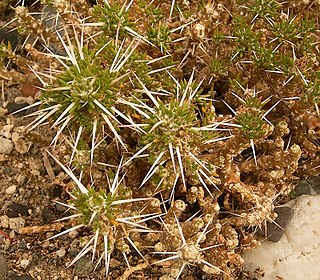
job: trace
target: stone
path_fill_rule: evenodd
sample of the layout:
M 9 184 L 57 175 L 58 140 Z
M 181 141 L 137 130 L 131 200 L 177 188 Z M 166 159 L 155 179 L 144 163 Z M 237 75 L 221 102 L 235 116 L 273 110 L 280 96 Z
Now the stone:
M 27 103 L 31 105 L 32 104 L 34 103 L 34 98 L 33 100 L 32 96 L 25 97 L 23 96 L 19 96 L 14 99 L 14 103 L 19 104 Z M 38 88 L 37 91 L 39 90 Z
M 70 231 L 68 234 L 70 238 L 74 239 L 78 236 L 79 232 L 75 229 L 75 230 Z
M 22 259 L 20 262 L 20 266 L 23 268 L 27 268 L 29 266 L 30 262 L 28 259 Z
M 121 262 L 114 258 L 111 258 L 110 261 L 110 265 L 109 263 L 110 268 L 115 268 L 121 266 Z
M 311 187 L 313 192 L 311 193 L 315 195 L 320 194 L 320 177 L 314 177 L 309 179 L 308 178 L 308 183 L 309 183 Z
M 267 225 L 267 229 L 266 231 L 264 226 L 261 231 L 258 232 L 260 233 L 270 241 L 274 242 L 278 242 L 281 238 L 283 234 L 287 224 L 292 217 L 293 215 L 293 209 L 287 206 L 280 206 L 276 208 L 275 207 L 275 212 L 278 215 L 274 222 L 268 222 Z
M 66 251 L 63 247 L 61 250 L 60 248 L 57 252 L 56 250 L 56 255 L 60 258 L 64 257 L 66 253 Z
M 299 181 L 294 190 L 294 195 L 296 196 L 300 196 L 304 194 L 306 195 L 310 195 L 312 190 L 311 191 L 311 187 L 308 181 L 304 180 L 300 180 L 302 181 Z
M 120 277 L 120 272 L 117 270 L 113 270 L 112 272 L 111 270 L 110 277 L 112 279 L 118 279 L 119 275 Z
M 20 137 L 21 137 L 19 133 L 15 131 L 12 133 L 11 139 L 14 144 Z
M 26 110 L 23 110 L 19 112 L 20 113 L 15 113 L 16 112 L 30 105 L 28 103 L 18 104 L 17 104 L 13 102 L 9 102 L 7 106 L 8 113 L 10 114 L 14 113 L 16 115 L 22 117 L 20 116 L 25 116 L 27 114 Z
M 26 240 L 22 239 L 19 243 L 19 249 L 23 249 L 23 250 L 28 248 L 28 242 L 27 244 Z
M 20 154 L 26 154 L 28 152 L 29 148 L 25 141 L 23 139 L 19 139 L 14 142 L 15 148 L 16 151 Z
M 55 212 L 53 207 L 49 206 L 47 207 L 45 207 L 42 211 L 41 216 L 45 223 L 50 223 L 54 221 L 58 218 Z
M 12 151 L 14 146 L 13 145 L 12 141 L 6 138 L 2 137 L 0 137 L 0 154 L 10 154 Z
M 42 242 L 41 247 L 45 249 L 45 248 L 49 248 L 50 244 L 50 241 L 46 240 Z
M 320 273 L 320 196 L 308 196 L 302 195 L 295 200 L 290 202 L 287 206 L 292 207 L 294 211 L 293 216 L 285 228 L 284 233 L 279 242 L 261 241 L 261 246 L 253 250 L 246 252 L 243 256 L 245 263 L 245 268 L 254 274 L 255 269 L 259 268 L 264 274 L 263 280 L 285 279 L 296 280 L 304 279 L 313 280 L 318 280 Z
M 16 218 L 10 218 L 9 221 L 9 225 L 10 229 L 14 230 L 18 230 L 22 229 L 25 225 L 25 221 L 22 217 L 18 217 Z
M 94 267 L 94 265 L 91 260 L 92 259 L 87 258 L 87 259 L 82 258 L 76 262 L 74 272 L 75 270 L 75 274 L 79 277 L 86 277 L 90 274 Z
M 6 215 L 2 215 L 4 216 L 0 216 L 0 227 L 6 229 L 10 228 L 9 227 L 9 217 Z
M 6 194 L 10 195 L 14 194 L 17 188 L 17 186 L 15 185 L 13 185 L 11 186 L 7 188 L 6 187 L 5 193 L 6 191 Z
M 23 205 L 22 204 L 14 202 L 7 206 L 6 214 L 11 218 L 15 218 L 20 216 L 29 216 L 29 211 L 30 207 Z

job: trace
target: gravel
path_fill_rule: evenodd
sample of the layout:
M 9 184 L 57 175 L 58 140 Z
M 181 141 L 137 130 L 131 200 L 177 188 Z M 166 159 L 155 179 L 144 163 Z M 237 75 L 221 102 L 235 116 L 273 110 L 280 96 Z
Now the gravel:
M 58 249 L 60 250 L 56 251 L 56 255 L 60 258 L 64 257 L 66 253 L 66 250 L 62 248 L 63 249 Z
M 18 230 L 22 229 L 25 225 L 25 219 L 21 217 L 17 217 L 19 218 L 10 218 L 9 221 L 9 225 L 10 229 L 14 230 Z
M 11 140 L 3 137 L 0 137 L 0 154 L 10 154 L 12 151 L 14 147 L 14 146 Z
M 8 186 L 10 187 L 6 188 L 6 194 L 10 195 L 14 194 L 17 188 L 17 186 L 15 185 L 11 185 L 13 186 Z
M 30 262 L 28 259 L 24 259 L 20 261 L 20 266 L 23 268 L 27 268 L 29 266 Z

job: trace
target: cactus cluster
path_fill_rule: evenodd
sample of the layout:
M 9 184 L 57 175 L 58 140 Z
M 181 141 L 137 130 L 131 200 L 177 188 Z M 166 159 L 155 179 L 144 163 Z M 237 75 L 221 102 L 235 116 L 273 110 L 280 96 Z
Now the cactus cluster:
M 35 14 L 23 5 L 14 7 L 15 17 L 7 26 L 17 29 L 26 38 L 21 50 L 13 50 L 10 44 L 2 43 L 0 47 L 1 73 L 6 87 L 21 84 L 25 75 L 33 75 L 42 85 L 39 100 L 28 107 L 36 107 L 26 132 L 41 130 L 41 125 L 49 125 L 57 133 L 48 149 L 55 162 L 72 178 L 74 189 L 68 189 L 70 200 L 67 205 L 72 214 L 60 220 L 72 220 L 73 227 L 53 237 L 59 236 L 73 229 L 87 228 L 92 236 L 71 264 L 92 251 L 92 259 L 97 258 L 97 268 L 104 259 L 108 278 L 111 253 L 120 251 L 130 269 L 129 254 L 137 254 L 145 263 L 164 267 L 170 277 L 178 279 L 191 265 L 220 279 L 234 279 L 243 263 L 242 252 L 257 246 L 255 235 L 257 229 L 276 218 L 274 210 L 278 198 L 292 192 L 294 180 L 302 176 L 318 175 L 320 171 L 319 64 L 319 25 L 312 8 L 306 9 L 303 3 L 277 2 L 273 0 L 227 1 L 186 1 L 98 0 L 94 5 L 88 1 L 43 0 L 29 8 L 39 11 Z

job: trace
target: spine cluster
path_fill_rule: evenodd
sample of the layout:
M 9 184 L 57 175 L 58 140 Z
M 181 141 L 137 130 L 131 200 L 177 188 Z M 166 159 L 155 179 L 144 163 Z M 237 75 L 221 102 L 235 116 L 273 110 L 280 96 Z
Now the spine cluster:
M 29 107 L 37 107 L 26 132 L 39 131 L 48 123 L 56 132 L 49 153 L 73 181 L 68 204 L 72 214 L 60 220 L 71 220 L 73 226 L 53 237 L 57 237 L 74 229 L 87 228 L 91 234 L 89 240 L 70 265 L 91 252 L 97 266 L 104 260 L 107 278 L 111 254 L 118 250 L 130 269 L 129 254 L 138 255 L 146 263 L 163 267 L 167 274 L 177 279 L 191 266 L 196 266 L 205 273 L 232 280 L 243 263 L 241 253 L 258 245 L 255 239 L 256 229 L 276 218 L 274 210 L 278 197 L 289 193 L 297 176 L 319 175 L 320 132 L 319 105 L 320 100 L 319 43 L 318 21 L 310 16 L 311 12 L 304 7 L 264 0 L 223 2 L 207 1 L 98 1 L 94 6 L 85 1 L 44 0 L 34 6 L 42 13 L 32 13 L 24 5 L 15 7 L 15 17 L 8 26 L 19 26 L 18 30 L 26 39 L 20 52 L 13 50 L 11 44 L 1 43 L 0 48 L 2 63 L 0 72 L 6 86 L 19 85 L 25 75 L 31 75 L 43 84 L 39 100 Z

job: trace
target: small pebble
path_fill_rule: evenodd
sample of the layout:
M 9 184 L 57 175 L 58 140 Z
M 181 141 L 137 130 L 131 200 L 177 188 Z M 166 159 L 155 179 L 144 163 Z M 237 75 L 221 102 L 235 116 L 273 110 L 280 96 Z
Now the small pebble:
M 87 259 L 81 258 L 81 259 L 77 261 L 74 267 L 74 273 L 79 277 L 86 277 L 90 274 L 94 267 L 94 265 L 89 258 Z
M 19 249 L 25 249 L 29 246 L 27 246 L 27 243 L 23 238 L 19 243 Z
M 44 249 L 49 247 L 50 243 L 47 239 L 46 241 L 42 242 L 41 247 L 44 248 Z
M 23 228 L 25 224 L 25 220 L 21 217 L 16 217 L 18 218 L 10 218 L 9 221 L 9 225 L 10 229 L 15 230 L 19 230 Z
M 57 203 L 55 206 L 56 210 L 60 212 L 63 212 L 67 210 L 68 208 L 67 207 Z
M 19 139 L 14 143 L 15 145 L 15 150 L 20 154 L 25 154 L 27 153 L 29 148 L 25 141 L 23 139 Z
M 12 169 L 8 167 L 4 167 L 3 170 L 3 174 L 10 174 L 12 170 L 10 170 Z
M 9 217 L 10 218 L 16 218 L 21 216 L 25 216 L 26 217 L 29 215 L 28 210 L 31 208 L 27 206 L 22 204 L 14 202 L 7 206 L 6 213 Z
M 0 216 L 0 227 L 6 229 L 10 228 L 9 227 L 9 217 L 6 215 L 2 215 L 4 216 Z
M 60 250 L 56 251 L 56 255 L 61 258 L 65 256 L 66 252 L 66 250 L 64 249 L 58 249 Z
M 12 229 L 9 233 L 9 237 L 13 239 L 17 238 L 16 237 L 15 231 L 13 230 Z
M 73 230 L 68 233 L 69 237 L 73 239 L 77 237 L 79 233 L 77 230 Z
M 116 259 L 112 258 L 110 261 L 110 267 L 113 268 L 117 267 L 121 265 L 121 262 Z
M 14 103 L 19 104 L 27 103 L 31 105 L 32 104 L 34 103 L 34 100 L 32 96 L 25 97 L 23 96 L 19 96 L 14 99 Z
M 6 193 L 9 195 L 12 195 L 14 192 L 15 194 L 15 192 L 17 188 L 17 186 L 15 185 L 13 185 L 11 186 L 6 189 Z
M 2 137 L 0 137 L 0 154 L 9 154 L 11 153 L 13 149 L 13 145 L 12 141 L 6 138 Z
M 22 116 L 27 114 L 26 111 L 27 110 L 23 110 L 18 113 L 16 113 L 14 112 L 16 112 L 30 105 L 28 103 L 18 104 L 11 102 L 10 101 L 7 105 L 7 112 L 10 114 L 14 113 L 16 114 L 14 115 L 17 116 Z
M 40 171 L 39 171 L 42 167 L 42 162 L 38 160 L 33 159 L 29 159 L 28 162 L 29 167 L 30 171 L 33 175 L 38 176 L 40 175 Z
M 15 131 L 13 132 L 11 137 L 13 137 L 11 139 L 13 140 L 11 141 L 15 143 L 20 137 L 20 134 L 17 132 Z
M 4 125 L 1 131 L 0 130 L 0 135 L 5 137 L 6 138 L 11 138 L 11 131 L 14 126 L 9 124 L 8 125 Z
M 22 261 L 21 259 L 20 266 L 23 268 L 29 267 L 27 266 L 31 263 L 30 262 L 28 259 L 23 259 Z
M 46 239 L 47 239 L 53 236 L 55 234 L 52 232 L 47 232 L 46 235 Z
M 112 279 L 116 279 L 120 276 L 120 272 L 116 270 L 113 270 L 111 273 L 111 277 Z

